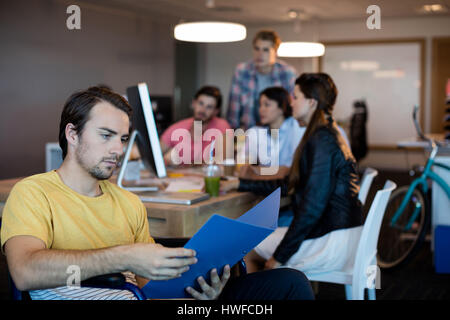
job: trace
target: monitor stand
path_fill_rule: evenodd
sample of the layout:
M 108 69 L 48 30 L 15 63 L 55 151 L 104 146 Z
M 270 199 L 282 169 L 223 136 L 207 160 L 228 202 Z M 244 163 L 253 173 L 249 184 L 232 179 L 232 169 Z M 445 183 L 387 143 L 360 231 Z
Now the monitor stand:
M 147 187 L 124 187 L 122 183 L 125 174 L 132 148 L 137 136 L 140 133 L 136 130 L 133 130 L 127 147 L 122 165 L 120 169 L 117 181 L 117 184 L 119 187 L 129 191 L 157 191 L 160 189 L 159 188 L 155 186 Z

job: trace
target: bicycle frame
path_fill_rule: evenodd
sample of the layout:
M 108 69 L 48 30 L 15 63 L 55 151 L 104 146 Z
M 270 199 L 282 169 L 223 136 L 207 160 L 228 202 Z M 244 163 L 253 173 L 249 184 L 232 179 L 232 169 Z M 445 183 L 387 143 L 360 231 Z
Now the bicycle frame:
M 438 146 L 432 141 L 432 151 L 425 167 L 424 171 L 421 176 L 413 181 L 408 189 L 407 193 L 399 207 L 392 218 L 390 223 L 391 227 L 395 227 L 398 220 L 402 214 L 411 198 L 412 195 L 415 189 L 420 185 L 425 195 L 427 194 L 428 190 L 428 179 L 435 181 L 446 193 L 450 199 L 450 186 L 437 174 L 431 170 L 433 166 L 437 166 L 445 169 L 450 171 L 450 167 L 440 163 L 434 161 L 438 150 Z M 420 202 L 416 202 L 416 207 L 414 211 L 403 230 L 406 231 L 411 228 L 421 209 L 421 205 Z

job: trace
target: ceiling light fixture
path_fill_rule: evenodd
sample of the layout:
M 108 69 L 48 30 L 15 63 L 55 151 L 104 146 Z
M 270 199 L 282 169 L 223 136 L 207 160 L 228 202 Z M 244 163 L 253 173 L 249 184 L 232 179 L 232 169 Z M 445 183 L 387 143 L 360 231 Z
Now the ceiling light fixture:
M 428 5 L 424 5 L 421 7 L 420 7 L 419 11 L 423 13 L 438 13 L 447 12 L 448 10 L 446 6 L 439 4 L 430 4 Z
M 279 47 L 277 51 L 277 55 L 281 57 L 316 57 L 324 55 L 325 51 L 325 47 L 323 44 L 316 42 L 298 42 L 292 41 L 290 42 L 282 42 Z M 304 16 L 304 12 L 299 9 L 290 9 L 288 12 L 288 17 L 294 21 L 294 33 L 300 33 L 301 29 L 301 15 Z M 315 29 L 317 29 L 316 20 L 314 20 Z M 318 37 L 314 36 L 314 40 Z
M 283 57 L 316 57 L 324 55 L 325 51 L 325 47 L 323 44 L 315 42 L 282 42 L 277 52 L 278 56 Z
M 225 42 L 232 42 L 244 40 L 246 37 L 246 29 L 244 25 L 235 23 L 225 22 L 198 22 L 182 23 L 177 25 L 174 30 L 174 38 L 181 41 L 196 42 L 216 43 Z
M 299 17 L 299 11 L 294 9 L 289 9 L 287 14 L 290 19 L 297 19 L 295 18 Z

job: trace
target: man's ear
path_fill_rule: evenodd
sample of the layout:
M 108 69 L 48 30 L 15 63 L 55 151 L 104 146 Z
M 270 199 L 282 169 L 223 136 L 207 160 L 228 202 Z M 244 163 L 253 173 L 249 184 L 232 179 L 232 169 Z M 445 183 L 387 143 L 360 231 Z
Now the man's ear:
M 75 126 L 71 123 L 66 124 L 65 133 L 68 145 L 73 145 L 77 144 L 79 140 L 78 133 L 75 129 Z

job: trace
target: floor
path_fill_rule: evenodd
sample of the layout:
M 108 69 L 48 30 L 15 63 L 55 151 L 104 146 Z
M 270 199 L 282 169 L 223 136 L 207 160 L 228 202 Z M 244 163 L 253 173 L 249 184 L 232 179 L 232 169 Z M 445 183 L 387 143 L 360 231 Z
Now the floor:
M 450 274 L 436 274 L 432 262 L 432 255 L 429 246 L 424 246 L 418 256 L 406 266 L 396 271 L 389 271 L 381 270 L 381 288 L 376 290 L 377 300 L 450 300 Z M 319 283 L 316 298 L 318 300 L 341 300 L 345 299 L 345 291 L 344 286 L 340 285 L 324 283 Z
M 399 270 L 391 271 L 381 270 L 381 287 L 377 292 L 377 300 L 450 300 L 450 274 L 435 274 L 433 263 L 433 258 L 429 243 L 425 243 L 417 257 L 407 265 Z M 396 182 L 399 186 L 409 183 L 409 178 L 406 172 L 390 171 L 380 171 L 380 173 L 373 182 L 372 190 L 367 199 L 367 203 L 370 204 L 374 196 L 374 190 L 381 188 L 387 178 Z M 344 286 L 324 283 L 319 283 L 316 298 L 318 300 L 345 300 L 345 295 Z M 0 254 L 0 300 L 9 300 L 9 291 L 6 270 L 6 261 L 4 256 Z
M 425 242 L 421 250 L 414 260 L 405 266 L 397 270 L 381 270 L 381 288 L 376 290 L 377 300 L 450 300 L 450 274 L 437 274 L 434 269 L 433 260 L 433 255 L 430 249 L 430 242 Z M 379 170 L 379 175 L 375 178 L 366 202 L 365 212 L 375 196 L 375 191 L 382 188 L 386 180 L 389 179 L 397 183 L 398 187 L 409 184 L 412 179 L 407 172 L 401 171 L 395 171 Z M 326 283 L 318 283 L 318 291 L 316 295 L 316 299 L 321 300 L 338 300 L 345 299 L 345 290 L 343 285 L 339 285 Z

